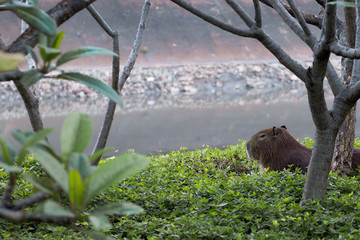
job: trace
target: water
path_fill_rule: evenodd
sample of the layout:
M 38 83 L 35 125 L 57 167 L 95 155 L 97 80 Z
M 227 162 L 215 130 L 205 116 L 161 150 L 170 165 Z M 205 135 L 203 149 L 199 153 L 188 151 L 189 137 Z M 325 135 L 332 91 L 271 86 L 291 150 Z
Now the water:
M 260 91 L 253 89 L 243 93 L 207 94 L 186 95 L 186 94 L 153 96 L 149 95 L 135 96 L 126 98 L 124 102 L 125 107 L 116 113 L 107 145 L 121 153 L 129 149 L 134 149 L 136 152 L 146 154 L 171 151 L 184 147 L 191 149 L 201 148 L 205 145 L 219 147 L 237 143 L 241 140 L 247 140 L 254 134 L 260 130 L 268 127 L 286 125 L 289 131 L 297 138 L 301 140 L 307 137 L 314 138 L 314 127 L 307 101 L 305 89 L 281 89 L 281 91 L 265 90 Z M 69 101 L 62 104 L 56 102 L 51 104 L 43 101 L 41 108 L 44 115 L 44 127 L 56 128 L 49 138 L 49 141 L 56 150 L 60 151 L 60 138 L 61 126 L 66 115 L 64 111 L 75 109 L 90 113 L 94 127 L 93 140 L 89 146 L 87 153 L 91 152 L 102 123 L 103 117 L 102 109 L 105 109 L 106 101 L 102 100 L 94 105 L 87 105 L 83 103 L 76 103 Z M 6 108 L 2 116 L 9 115 L 8 119 L 0 117 L 0 135 L 5 136 L 17 148 L 19 147 L 11 136 L 11 131 L 16 129 L 31 130 L 29 119 L 25 115 L 18 117 Z M 21 112 L 17 106 L 15 113 Z M 356 129 L 360 127 L 360 123 L 356 123 Z M 96 108 L 102 111 L 94 113 Z M 359 138 L 359 129 L 355 135 Z

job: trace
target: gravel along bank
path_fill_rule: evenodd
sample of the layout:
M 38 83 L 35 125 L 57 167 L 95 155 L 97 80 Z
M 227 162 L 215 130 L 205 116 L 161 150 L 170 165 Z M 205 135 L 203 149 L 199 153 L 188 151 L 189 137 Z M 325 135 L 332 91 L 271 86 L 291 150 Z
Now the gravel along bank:
M 306 91 L 302 82 L 278 62 L 230 62 L 224 63 L 189 64 L 151 67 L 138 67 L 133 70 L 121 93 L 121 97 L 124 103 L 123 107 L 116 110 L 121 112 L 140 111 L 155 108 L 188 108 L 211 107 L 215 105 L 240 105 L 245 104 L 249 101 L 263 103 L 278 101 L 295 101 L 306 96 Z M 41 112 L 45 116 L 63 115 L 73 111 L 78 111 L 93 114 L 101 114 L 105 111 L 108 100 L 98 92 L 76 82 L 61 80 L 52 80 L 44 79 L 33 88 L 40 101 Z M 20 96 L 12 82 L 0 83 L 0 119 L 8 119 L 26 116 L 26 111 Z M 87 70 L 80 70 L 107 83 L 111 78 L 111 69 L 98 68 Z M 338 61 L 334 61 L 334 65 L 338 69 L 340 65 Z M 303 61 L 303 65 L 310 66 L 311 62 Z

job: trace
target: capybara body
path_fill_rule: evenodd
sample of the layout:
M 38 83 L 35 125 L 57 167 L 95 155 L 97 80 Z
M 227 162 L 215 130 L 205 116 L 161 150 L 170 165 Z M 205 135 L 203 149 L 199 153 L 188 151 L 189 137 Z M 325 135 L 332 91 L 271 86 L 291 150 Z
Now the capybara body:
M 286 168 L 291 168 L 291 170 L 295 170 L 297 168 L 301 168 L 302 171 L 306 172 L 309 164 L 312 152 L 312 149 L 306 147 L 300 144 L 290 133 L 285 126 L 275 127 L 262 130 L 257 133 L 247 142 L 247 151 L 249 157 L 259 161 L 260 168 L 272 170 L 282 170 Z M 356 170 L 360 162 L 360 149 L 354 149 L 352 161 L 352 169 Z

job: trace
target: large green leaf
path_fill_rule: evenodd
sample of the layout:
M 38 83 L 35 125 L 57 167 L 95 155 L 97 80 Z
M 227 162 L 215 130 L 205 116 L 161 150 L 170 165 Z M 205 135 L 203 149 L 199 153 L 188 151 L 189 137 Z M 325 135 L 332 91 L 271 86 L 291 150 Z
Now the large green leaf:
M 90 76 L 84 75 L 80 73 L 74 72 L 67 72 L 69 73 L 64 73 L 57 76 L 57 78 L 59 78 L 76 81 L 96 90 L 97 90 L 107 96 L 113 101 L 121 105 L 122 105 L 122 102 L 118 95 L 116 91 L 106 84 L 99 80 Z
M 143 208 L 142 208 L 135 204 L 128 202 L 121 202 L 119 203 L 108 204 L 95 209 L 96 210 L 91 213 L 93 215 L 115 214 L 120 215 L 127 215 L 138 214 L 144 211 Z
M 71 170 L 69 173 L 69 199 L 72 206 L 72 207 L 76 209 L 76 211 L 81 211 L 83 206 L 85 193 L 84 192 L 85 189 L 80 174 L 77 170 Z
M 38 208 L 37 207 L 37 211 L 39 211 L 43 213 L 55 216 L 64 217 L 75 217 L 73 213 L 70 211 L 66 209 L 58 203 L 52 200 L 48 200 Z
M 56 24 L 54 20 L 46 13 L 42 10 L 30 5 L 27 5 L 19 2 L 15 2 L 11 4 L 8 4 L 9 7 L 15 11 L 15 13 L 33 28 L 47 35 L 52 36 L 56 34 Z
M 48 62 L 54 59 L 60 55 L 61 53 L 61 51 L 60 50 L 56 48 L 48 47 L 44 45 L 39 44 L 39 51 L 42 58 L 44 62 Z
M 32 146 L 28 148 L 30 152 L 34 154 L 42 166 L 46 171 L 60 186 L 67 194 L 69 191 L 69 187 L 68 174 L 65 170 L 62 164 L 54 157 L 49 153 L 46 151 L 40 148 L 35 146 Z
M 23 171 L 23 169 L 13 165 L 10 165 L 4 162 L 0 162 L 0 168 L 2 168 L 5 172 L 14 173 L 19 173 Z
M 112 225 L 109 220 L 107 216 L 105 215 L 91 215 L 90 214 L 89 219 L 91 223 L 97 231 L 98 230 L 102 230 L 109 229 L 113 226 Z
M 117 183 L 124 178 L 131 176 L 135 174 L 144 168 L 148 165 L 149 161 L 147 157 L 143 155 L 133 153 L 131 154 L 125 154 L 117 156 L 112 159 L 101 165 L 86 179 L 87 183 L 87 194 L 86 201 L 89 201 L 92 197 L 96 195 L 105 189 L 105 188 Z
M 96 168 L 95 166 L 92 166 L 91 167 L 89 158 L 84 154 L 76 153 L 71 153 L 69 157 L 68 165 L 68 169 L 69 173 L 71 170 L 77 170 L 80 174 L 82 180 L 85 180 L 86 177 L 93 172 Z
M 31 70 L 26 72 L 25 72 L 20 80 L 24 85 L 26 88 L 31 86 L 38 82 L 43 76 L 44 75 L 40 72 L 36 70 Z
M 87 46 L 83 46 L 85 47 L 81 47 L 70 50 L 61 55 L 58 59 L 56 63 L 56 66 L 59 66 L 74 59 L 84 56 L 95 55 L 107 55 L 118 56 L 118 55 L 111 51 L 107 49 L 97 47 Z
M 89 158 L 90 162 L 92 162 L 97 159 L 97 158 L 102 156 L 104 154 L 108 152 L 113 150 L 115 148 L 109 147 L 102 149 L 96 152 L 92 155 Z
M 68 115 L 65 120 L 62 127 L 61 136 L 61 150 L 63 159 L 66 161 L 71 153 L 75 152 L 80 153 L 84 152 L 91 139 L 93 129 L 91 119 L 85 114 L 74 112 Z
M 24 46 L 27 51 L 31 56 L 37 65 L 39 63 L 39 59 L 37 55 L 33 49 L 28 45 L 26 45 Z
M 57 33 L 56 37 L 54 39 L 51 47 L 57 49 L 59 49 L 61 42 L 65 34 L 65 33 L 66 32 L 62 31 L 58 33 Z
M 24 140 L 23 144 L 18 152 L 17 158 L 16 161 L 19 164 L 21 164 L 27 152 L 28 147 L 32 146 L 38 143 L 46 138 L 53 130 L 52 128 L 46 128 L 41 130 L 40 130 L 37 132 L 35 132 L 31 135 L 26 138 L 26 140 Z
M 43 179 L 36 176 L 32 174 L 26 173 L 22 174 L 22 176 L 26 181 L 27 181 L 33 185 L 38 189 L 43 192 L 47 193 L 52 196 L 56 195 L 56 191 L 49 185 L 49 182 L 48 182 Z
M 0 161 L 8 165 L 12 165 L 15 161 L 15 152 L 11 145 L 4 139 L 0 137 Z
M 2 72 L 14 70 L 18 67 L 19 64 L 25 61 L 25 56 L 22 54 L 18 53 L 14 54 L 10 53 L 7 53 L 0 51 L 0 72 Z

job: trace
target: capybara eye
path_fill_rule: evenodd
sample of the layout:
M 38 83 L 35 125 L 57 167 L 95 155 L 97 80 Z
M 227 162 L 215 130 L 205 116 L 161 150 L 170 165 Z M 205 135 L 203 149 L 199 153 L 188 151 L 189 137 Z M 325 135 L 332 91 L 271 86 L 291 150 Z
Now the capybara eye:
M 259 137 L 259 139 L 262 139 L 266 137 L 266 135 L 265 134 L 261 134 Z

